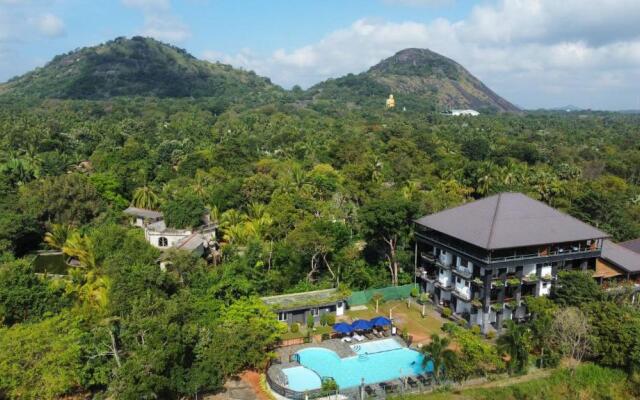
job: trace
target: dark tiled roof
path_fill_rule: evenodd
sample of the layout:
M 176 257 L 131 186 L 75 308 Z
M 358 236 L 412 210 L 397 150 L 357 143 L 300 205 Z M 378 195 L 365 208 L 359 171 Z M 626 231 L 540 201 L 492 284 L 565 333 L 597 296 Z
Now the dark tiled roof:
M 637 253 L 625 247 L 620 244 L 616 244 L 608 240 L 606 240 L 603 245 L 601 258 L 611 263 L 627 272 L 631 272 L 633 273 L 640 272 L 640 253 Z
M 152 210 L 133 207 L 129 207 L 123 211 L 126 214 L 138 217 L 154 219 L 162 218 L 163 214 L 160 212 Z
M 630 240 L 625 242 L 619 243 L 619 245 L 637 253 L 640 253 L 640 237 L 636 239 Z
M 609 235 L 593 227 L 555 209 L 539 201 L 532 199 L 521 193 L 502 193 L 423 217 L 415 221 L 419 224 L 488 250 L 522 247 L 584 240 L 609 237 Z

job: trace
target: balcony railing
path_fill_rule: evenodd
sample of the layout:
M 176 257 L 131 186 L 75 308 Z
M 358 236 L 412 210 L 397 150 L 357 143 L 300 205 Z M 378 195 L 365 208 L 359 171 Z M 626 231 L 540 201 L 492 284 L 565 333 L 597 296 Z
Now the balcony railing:
M 461 298 L 465 300 L 471 300 L 471 295 L 458 289 L 459 288 L 454 288 L 454 294 Z
M 464 269 L 456 267 L 452 269 L 452 272 L 462 277 L 467 279 L 471 279 L 473 274 L 472 275 L 472 271 L 467 270 L 469 269 Z

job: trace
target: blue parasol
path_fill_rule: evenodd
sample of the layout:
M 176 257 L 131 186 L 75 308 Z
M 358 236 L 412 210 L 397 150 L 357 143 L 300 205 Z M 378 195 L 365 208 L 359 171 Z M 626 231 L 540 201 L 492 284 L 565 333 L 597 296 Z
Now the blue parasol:
M 351 327 L 355 330 L 368 330 L 372 328 L 373 326 L 370 321 L 360 319 L 355 321 L 351 324 Z
M 338 333 L 344 334 L 348 334 L 352 332 L 354 330 L 353 329 L 350 324 L 343 322 L 341 322 L 334 325 L 333 326 L 333 330 Z
M 387 318 L 382 316 L 378 316 L 370 320 L 371 324 L 376 327 L 390 326 L 393 323 Z

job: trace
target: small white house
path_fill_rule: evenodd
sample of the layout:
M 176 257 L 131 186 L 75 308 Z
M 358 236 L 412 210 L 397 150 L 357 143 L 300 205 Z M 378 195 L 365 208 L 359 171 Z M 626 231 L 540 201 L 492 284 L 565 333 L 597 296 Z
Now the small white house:
M 451 115 L 454 116 L 477 116 L 481 114 L 477 111 L 472 109 L 452 109 L 451 111 Z
M 207 249 L 215 242 L 216 236 L 216 226 L 208 222 L 208 218 L 206 218 L 206 223 L 194 230 L 190 229 L 176 229 L 167 227 L 161 212 L 137 208 L 133 207 L 129 207 L 123 212 L 132 217 L 131 224 L 144 229 L 145 239 L 153 246 L 161 250 L 173 248 L 204 255 Z

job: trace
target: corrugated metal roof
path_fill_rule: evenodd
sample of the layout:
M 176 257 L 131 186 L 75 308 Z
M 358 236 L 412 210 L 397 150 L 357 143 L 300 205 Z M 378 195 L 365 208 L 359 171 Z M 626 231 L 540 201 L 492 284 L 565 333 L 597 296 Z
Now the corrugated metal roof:
M 604 238 L 609 235 L 589 225 L 521 193 L 502 193 L 423 217 L 415 221 L 419 224 L 488 250 L 512 248 Z
M 135 207 L 129 207 L 123 211 L 126 214 L 138 217 L 146 218 L 150 218 L 154 219 L 158 218 L 162 218 L 163 214 L 160 212 L 152 210 L 139 208 Z
M 637 253 L 626 248 L 621 245 L 614 243 L 606 239 L 603 244 L 601 258 L 612 263 L 616 266 L 627 272 L 640 272 L 640 253 Z
M 619 245 L 637 253 L 640 253 L 640 237 L 636 239 L 630 240 L 625 242 L 619 243 Z

